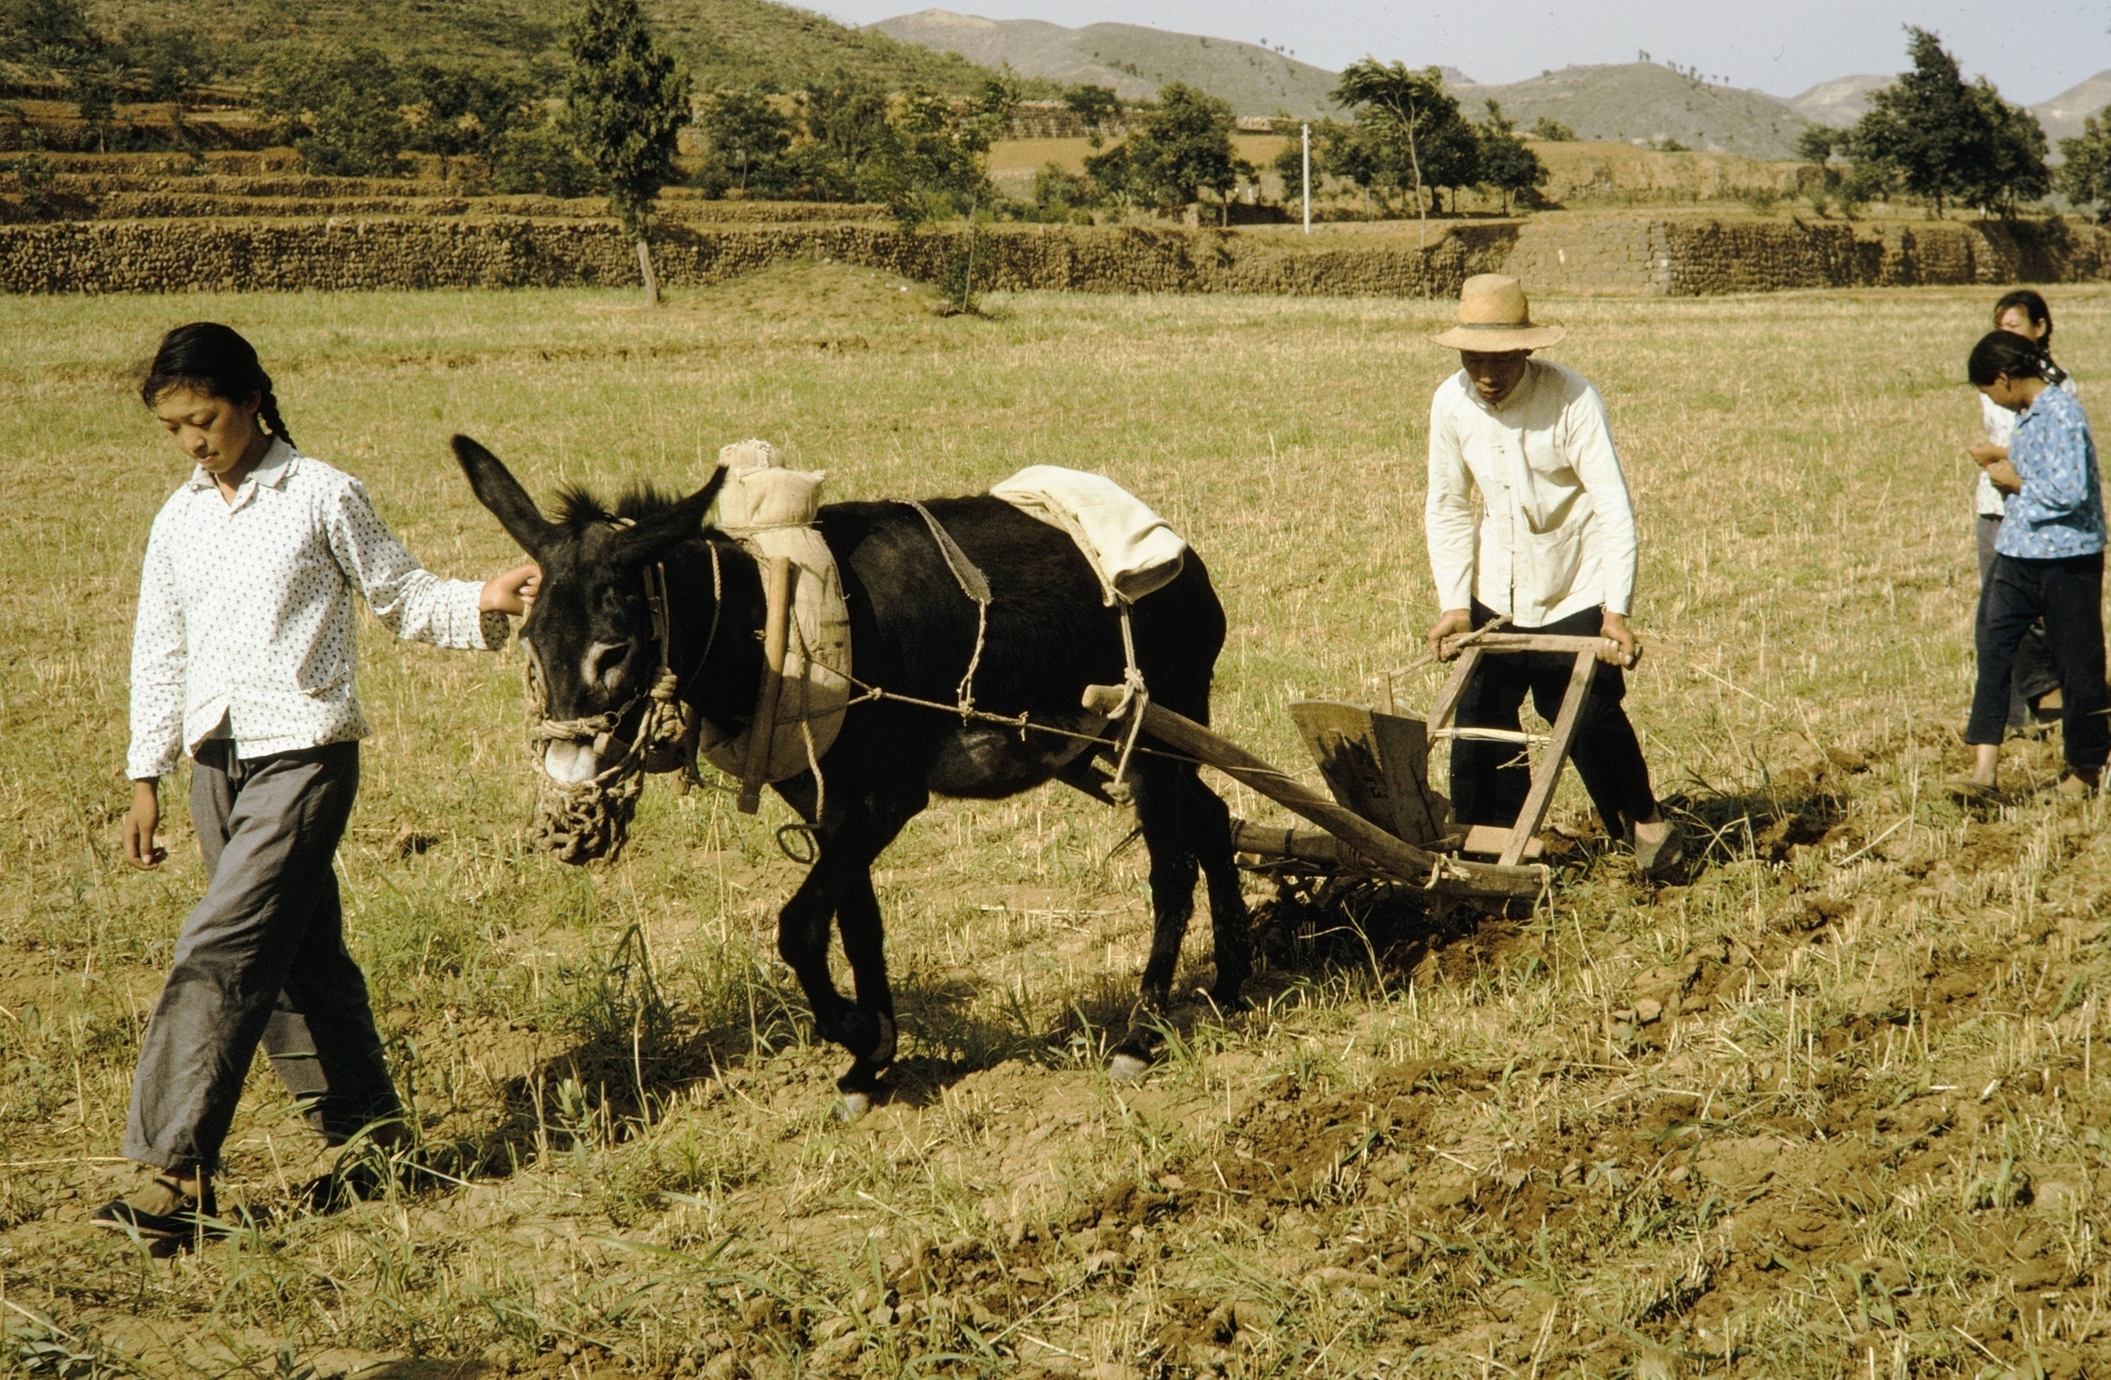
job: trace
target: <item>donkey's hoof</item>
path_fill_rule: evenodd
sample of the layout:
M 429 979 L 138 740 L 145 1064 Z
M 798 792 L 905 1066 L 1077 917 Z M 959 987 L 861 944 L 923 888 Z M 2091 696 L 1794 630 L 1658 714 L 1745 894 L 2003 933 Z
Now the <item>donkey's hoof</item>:
M 1150 1061 L 1142 1056 L 1128 1052 L 1117 1052 L 1110 1057 L 1107 1066 L 1109 1079 L 1118 1084 L 1132 1084 L 1141 1080 L 1150 1068 Z
M 870 1109 L 873 1101 L 871 1094 L 861 1091 L 849 1091 L 841 1094 L 836 1110 L 837 1119 L 846 1124 L 858 1122 Z
M 857 1007 L 846 1016 L 842 1030 L 834 1036 L 857 1060 L 859 1065 L 882 1070 L 894 1061 L 897 1052 L 898 1034 L 895 1021 L 886 1013 Z

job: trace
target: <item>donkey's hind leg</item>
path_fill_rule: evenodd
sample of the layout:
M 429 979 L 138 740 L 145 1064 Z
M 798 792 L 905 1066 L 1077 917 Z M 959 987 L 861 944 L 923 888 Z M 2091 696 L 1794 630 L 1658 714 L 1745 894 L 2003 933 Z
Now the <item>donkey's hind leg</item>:
M 1188 843 L 1204 875 L 1210 907 L 1216 972 L 1210 996 L 1222 1011 L 1230 1012 L 1243 1004 L 1241 990 L 1252 969 L 1252 944 L 1249 912 L 1244 899 L 1242 883 L 1234 860 L 1229 811 L 1222 799 L 1190 768 L 1186 774 L 1191 806 L 1185 815 Z

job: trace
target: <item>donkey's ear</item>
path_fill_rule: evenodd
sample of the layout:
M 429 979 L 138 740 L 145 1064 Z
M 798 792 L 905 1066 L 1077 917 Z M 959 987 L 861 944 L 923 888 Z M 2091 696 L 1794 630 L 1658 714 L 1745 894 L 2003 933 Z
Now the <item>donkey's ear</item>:
M 451 446 L 478 500 L 497 517 L 504 528 L 529 555 L 536 556 L 555 539 L 559 529 L 544 518 L 530 496 L 500 460 L 472 438 L 457 433 L 452 439 Z
M 617 534 L 612 549 L 616 559 L 624 563 L 643 563 L 658 559 L 679 542 L 698 535 L 704 519 L 724 482 L 728 471 L 719 467 L 701 488 L 662 512 L 640 520 Z

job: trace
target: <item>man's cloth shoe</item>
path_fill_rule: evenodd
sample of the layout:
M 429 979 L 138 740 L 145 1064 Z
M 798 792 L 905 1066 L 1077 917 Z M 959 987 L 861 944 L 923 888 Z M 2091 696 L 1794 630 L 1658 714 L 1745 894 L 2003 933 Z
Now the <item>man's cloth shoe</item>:
M 1684 844 L 1677 826 L 1672 823 L 1662 838 L 1652 843 L 1644 841 L 1638 828 L 1634 836 L 1634 854 L 1636 871 L 1643 877 L 1654 879 L 1669 874 L 1685 860 Z
M 2096 794 L 2098 789 L 2097 783 L 2075 773 L 2070 772 L 2062 776 L 2054 788 L 2055 795 L 2063 800 L 2085 800 Z
M 202 1180 L 202 1196 L 190 1193 L 174 1176 L 157 1175 L 148 1187 L 130 1197 L 114 1199 L 91 1212 L 90 1221 L 94 1226 L 122 1234 L 146 1246 L 154 1256 L 167 1256 L 187 1245 L 191 1246 L 218 1229 L 217 1212 L 209 1179 Z

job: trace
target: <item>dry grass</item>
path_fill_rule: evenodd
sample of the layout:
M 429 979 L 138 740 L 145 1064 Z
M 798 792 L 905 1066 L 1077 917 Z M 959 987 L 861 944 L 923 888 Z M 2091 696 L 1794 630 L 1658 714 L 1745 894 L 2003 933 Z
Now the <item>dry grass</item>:
M 931 810 L 882 861 L 905 1023 L 904 1095 L 851 1128 L 829 1121 L 836 1051 L 815 1047 L 771 930 L 796 871 L 719 793 L 649 793 L 629 859 L 591 874 L 527 855 L 517 665 L 366 639 L 367 782 L 341 862 L 354 938 L 433 1159 L 461 1182 L 269 1227 L 165 1264 L 85 1229 L 85 1210 L 133 1178 L 115 1156 L 139 1029 L 200 872 L 178 804 L 164 873 L 135 876 L 115 861 L 131 591 L 148 522 L 181 466 L 126 393 L 127 369 L 174 320 L 213 315 L 254 334 L 302 442 L 366 479 L 388 518 L 435 569 L 474 575 L 512 554 L 444 458 L 449 431 L 479 434 L 544 493 L 559 481 L 694 480 L 722 440 L 770 436 L 849 496 L 962 492 L 1036 460 L 1108 470 L 1165 510 L 1210 562 L 1231 614 L 1218 717 L 1237 739 L 1298 766 L 1284 704 L 1308 693 L 1361 698 L 1372 672 L 1407 660 L 1431 606 L 1419 524 L 1422 417 L 1446 361 L 1420 340 L 1440 312 L 1418 302 L 1013 297 L 988 320 L 933 318 L 921 292 L 875 275 L 810 265 L 687 295 L 648 318 L 621 292 L 6 300 L 1 432 L 11 524 L 0 579 L 0 1269 L 8 1366 L 53 1374 L 568 1374 L 1519 1375 L 2102 1374 L 2107 1174 L 2103 805 L 2062 811 L 2040 798 L 1968 818 L 1932 787 L 1965 760 L 1955 734 L 1970 686 L 1969 397 L 1956 380 L 1984 295 L 1944 291 L 1699 301 L 1543 303 L 1610 400 L 1645 526 L 1641 620 L 1653 644 L 1630 697 L 1661 785 L 1714 840 L 1692 885 L 1651 891 L 1587 845 L 1552 903 L 1529 918 L 1436 930 L 1411 905 L 1352 897 L 1362 927 L 1280 909 L 1251 1013 L 1180 1012 L 1169 1060 L 1141 1089 L 1107 1085 L 1096 1060 L 1140 970 L 1148 918 L 1123 819 L 1056 795 Z M 280 1210 L 324 1162 L 262 1070 L 234 1131 L 224 1200 Z M 2111 377 L 2105 291 L 2060 292 L 2062 358 L 2086 381 Z M 2016 785 L 2053 765 L 2035 746 L 2010 761 Z M 1573 782 L 1556 816 L 1584 833 Z

